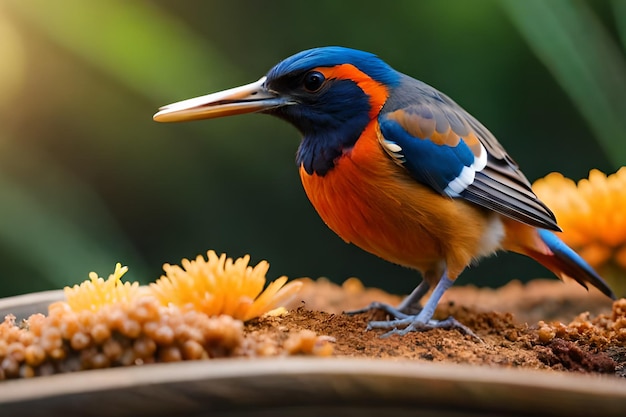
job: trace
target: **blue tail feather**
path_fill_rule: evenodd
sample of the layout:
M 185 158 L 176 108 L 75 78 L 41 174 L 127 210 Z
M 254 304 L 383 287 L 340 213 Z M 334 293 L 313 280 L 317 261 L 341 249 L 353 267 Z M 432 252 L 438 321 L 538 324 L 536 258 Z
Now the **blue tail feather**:
M 616 296 L 608 285 L 593 269 L 589 264 L 585 261 L 572 249 L 568 246 L 555 234 L 549 230 L 541 229 L 539 231 L 540 237 L 553 253 L 552 259 L 544 258 L 544 265 L 552 270 L 559 276 L 563 274 L 574 279 L 583 286 L 588 289 L 587 284 L 591 284 L 612 299 L 616 299 Z

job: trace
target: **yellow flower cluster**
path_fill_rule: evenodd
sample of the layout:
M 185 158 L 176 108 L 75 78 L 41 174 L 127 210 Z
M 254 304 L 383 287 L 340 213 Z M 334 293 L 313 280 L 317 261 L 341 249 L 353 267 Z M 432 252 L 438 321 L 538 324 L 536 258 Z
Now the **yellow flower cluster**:
M 128 268 L 117 264 L 114 272 L 105 280 L 92 271 L 88 280 L 71 288 L 64 288 L 66 300 L 53 303 L 48 307 L 48 315 L 34 314 L 18 325 L 14 316 L 8 315 L 0 325 L 0 379 L 27 377 L 108 367 L 232 356 L 268 355 L 277 350 L 266 343 L 244 342 L 244 321 L 275 311 L 295 296 L 303 283 L 296 281 L 285 285 L 287 278 L 283 277 L 271 282 L 264 291 L 269 264 L 264 261 L 253 267 L 248 265 L 250 256 L 234 260 L 209 250 L 206 261 L 201 255 L 192 261 L 184 259 L 181 266 L 164 265 L 165 275 L 149 286 L 141 286 L 136 282 L 121 282 Z M 329 341 L 310 332 L 289 339 L 285 346 L 288 354 L 304 353 L 318 355 L 328 355 L 333 351 Z
M 76 312 L 84 310 L 96 311 L 100 309 L 104 306 L 114 304 L 120 302 L 129 302 L 145 291 L 139 287 L 139 282 L 122 282 L 121 278 L 128 270 L 127 266 L 122 267 L 120 263 L 117 263 L 114 271 L 106 281 L 94 272 L 89 273 L 89 279 L 78 285 L 71 287 L 65 287 L 64 290 L 67 304 Z
M 148 287 L 140 287 L 138 282 L 122 282 L 121 278 L 129 269 L 118 263 L 114 272 L 106 281 L 94 272 L 90 273 L 88 280 L 71 288 L 65 287 L 66 304 L 76 312 L 84 310 L 97 311 L 105 306 L 120 303 L 128 303 L 142 296 L 149 296 L 155 298 L 164 306 L 173 305 L 184 309 L 198 311 L 210 316 L 228 315 L 238 320 L 247 321 L 276 309 L 289 302 L 299 290 L 302 284 L 298 280 L 285 285 L 287 277 L 283 276 L 272 282 L 264 289 L 269 263 L 262 261 L 254 267 L 249 266 L 250 255 L 237 259 L 227 258 L 225 254 L 219 256 L 211 249 L 207 254 L 207 261 L 201 254 L 194 260 L 182 259 L 182 266 L 166 264 L 163 267 L 166 274 Z
M 226 314 L 244 321 L 252 319 L 279 307 L 290 301 L 300 289 L 302 283 L 297 281 L 285 285 L 287 277 L 283 276 L 274 281 L 263 291 L 266 281 L 265 275 L 269 268 L 267 261 L 262 261 L 254 267 L 248 265 L 251 256 L 247 255 L 234 261 L 223 253 L 219 258 L 214 251 L 208 251 L 206 260 L 200 255 L 194 260 L 182 259 L 182 267 L 165 264 L 163 268 L 166 274 L 150 286 L 151 293 L 165 305 L 172 304 L 181 307 L 187 306 L 208 315 Z
M 553 210 L 563 231 L 561 239 L 579 253 L 590 265 L 598 270 L 615 288 L 618 294 L 622 286 L 622 296 L 626 289 L 626 168 L 623 167 L 615 173 L 608 176 L 596 169 L 590 171 L 589 178 L 580 180 L 578 184 L 558 173 L 552 173 L 534 183 L 533 190 L 542 201 Z

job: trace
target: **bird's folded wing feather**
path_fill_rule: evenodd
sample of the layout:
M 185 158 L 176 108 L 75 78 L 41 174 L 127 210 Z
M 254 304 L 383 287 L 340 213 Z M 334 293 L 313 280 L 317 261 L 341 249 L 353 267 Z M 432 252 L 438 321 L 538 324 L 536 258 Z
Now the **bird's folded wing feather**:
M 424 83 L 417 91 L 419 99 L 405 100 L 400 108 L 385 109 L 379 117 L 381 145 L 393 160 L 408 170 L 415 180 L 428 185 L 441 194 L 454 198 L 462 198 L 524 223 L 556 231 L 560 230 L 553 214 L 533 193 L 529 182 L 496 139 L 483 125 L 450 99 Z

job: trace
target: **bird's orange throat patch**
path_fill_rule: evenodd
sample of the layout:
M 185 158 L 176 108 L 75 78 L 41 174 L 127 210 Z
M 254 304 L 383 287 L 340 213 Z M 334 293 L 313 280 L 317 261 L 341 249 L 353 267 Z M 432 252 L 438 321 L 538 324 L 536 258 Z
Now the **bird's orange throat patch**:
M 397 167 L 382 150 L 378 141 L 375 122 L 371 122 L 367 127 L 353 148 L 346 152 L 335 161 L 335 166 L 324 175 L 308 174 L 304 168 L 300 166 L 300 175 L 307 196 L 325 223 L 346 242 L 352 243 L 369 252 L 395 263 L 420 269 L 421 265 L 414 263 L 416 253 L 420 253 L 428 264 L 440 258 L 439 250 L 433 250 L 438 245 L 423 245 L 428 239 L 417 240 L 412 236 L 407 238 L 408 224 L 398 212 L 403 210 L 402 196 L 406 193 L 399 177 Z M 417 186 L 411 193 L 420 193 L 431 194 L 431 191 Z M 409 233 L 419 235 L 419 226 Z
M 374 119 L 366 128 L 354 147 L 335 160 L 335 166 L 324 175 L 309 174 L 301 166 L 300 175 L 307 196 L 325 223 L 344 240 L 352 243 L 369 252 L 395 263 L 423 271 L 436 271 L 435 276 L 439 277 L 439 266 L 447 263 L 449 276 L 454 279 L 472 260 L 478 251 L 482 257 L 499 248 L 501 233 L 494 237 L 486 237 L 480 232 L 488 227 L 489 218 L 483 213 L 483 209 L 464 202 L 439 195 L 430 188 L 415 181 L 392 161 L 380 146 L 377 123 Z
M 345 152 L 334 161 L 334 167 L 323 175 L 307 173 L 303 166 L 300 167 L 300 174 L 303 186 L 309 199 L 327 225 L 345 240 L 349 242 L 354 241 L 354 237 L 357 219 L 361 218 L 364 213 L 362 206 L 367 203 L 367 197 L 372 191 L 372 185 L 370 180 L 378 178 L 390 178 L 394 174 L 390 171 L 385 173 L 390 161 L 388 157 L 382 153 L 377 137 L 376 122 L 370 122 L 354 146 Z
M 343 64 L 331 67 L 323 67 L 315 69 L 322 73 L 328 79 L 343 79 L 352 81 L 357 84 L 365 94 L 369 96 L 370 106 L 370 111 L 369 115 L 371 119 L 375 119 L 378 115 L 384 104 L 389 96 L 389 89 L 383 84 L 373 79 L 351 64 Z

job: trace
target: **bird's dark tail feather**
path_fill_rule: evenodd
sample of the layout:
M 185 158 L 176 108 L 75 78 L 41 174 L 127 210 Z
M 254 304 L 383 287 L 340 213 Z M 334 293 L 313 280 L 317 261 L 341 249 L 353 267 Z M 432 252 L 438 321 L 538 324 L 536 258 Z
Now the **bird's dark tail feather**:
M 561 278 L 565 276 L 572 278 L 582 285 L 583 287 L 588 288 L 587 284 L 591 284 L 613 300 L 617 298 L 611 289 L 603 279 L 573 250 L 562 241 L 552 232 L 544 229 L 539 229 L 539 236 L 552 252 L 552 256 L 535 252 L 530 255 Z

